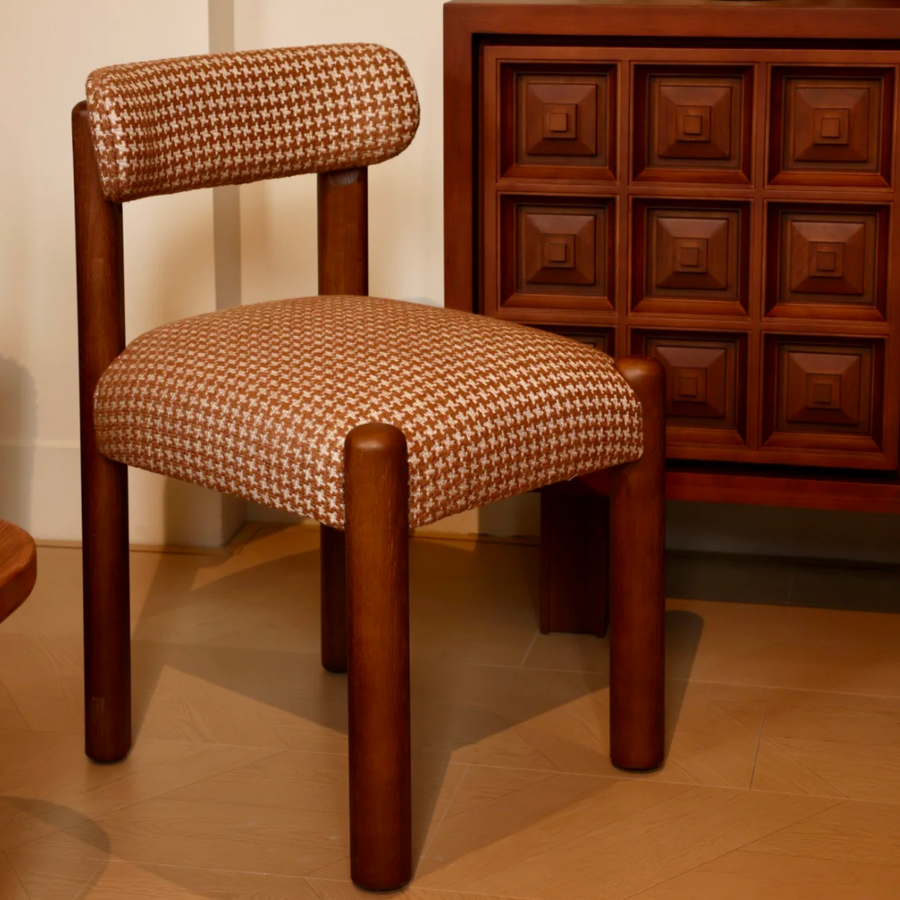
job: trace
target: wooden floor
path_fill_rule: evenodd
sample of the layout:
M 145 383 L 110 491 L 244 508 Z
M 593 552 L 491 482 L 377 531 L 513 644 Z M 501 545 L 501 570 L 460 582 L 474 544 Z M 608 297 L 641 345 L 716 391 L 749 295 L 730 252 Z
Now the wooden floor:
M 670 596 L 668 619 L 670 744 L 665 768 L 642 776 L 618 772 L 607 761 L 607 645 L 596 638 L 537 634 L 535 547 L 418 539 L 413 543 L 414 831 L 418 871 L 405 896 L 419 900 L 483 900 L 487 898 L 693 900 L 895 900 L 900 894 L 900 582 L 896 573 L 719 560 L 672 559 Z M 227 555 L 133 553 L 136 749 L 118 766 L 92 766 L 82 755 L 78 550 L 44 548 L 36 594 L 0 628 L 0 897 L 4 900 L 188 900 L 342 900 L 359 895 L 348 882 L 345 680 L 321 671 L 318 659 L 316 532 L 269 527 Z

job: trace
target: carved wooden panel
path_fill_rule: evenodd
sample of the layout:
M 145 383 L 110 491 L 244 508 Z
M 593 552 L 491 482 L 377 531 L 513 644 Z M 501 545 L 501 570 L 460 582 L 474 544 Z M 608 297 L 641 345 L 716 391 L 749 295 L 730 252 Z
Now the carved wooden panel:
M 768 335 L 766 339 L 765 406 L 765 447 L 791 446 L 826 449 L 839 447 L 844 450 L 877 451 L 881 446 L 882 415 L 883 341 L 873 339 L 781 336 Z
M 560 177 L 552 171 L 562 166 L 567 178 L 594 180 L 611 180 L 615 179 L 616 107 L 616 70 L 614 66 L 599 64 L 590 66 L 505 66 L 501 79 L 501 177 Z
M 773 129 L 770 150 L 771 179 L 775 183 L 888 185 L 890 180 L 890 144 L 892 127 L 893 71 L 885 68 L 827 69 L 808 67 L 773 68 L 772 91 Z
M 658 359 L 666 371 L 666 410 L 670 441 L 733 443 L 743 443 L 745 431 L 745 398 L 746 335 L 710 333 L 666 333 L 635 331 L 632 350 Z
M 766 306 L 770 316 L 808 316 L 812 314 L 829 317 L 881 320 L 885 318 L 888 257 L 888 210 L 883 207 L 842 208 L 831 205 L 785 205 L 772 203 L 768 211 L 768 276 Z
M 562 308 L 612 310 L 611 274 L 613 269 L 612 256 L 614 250 L 612 200 L 574 199 L 563 202 L 518 196 L 503 198 L 501 214 L 501 307 Z
M 544 329 L 578 341 L 610 355 L 615 355 L 615 332 L 613 328 L 599 329 L 580 329 L 568 327 L 550 326 L 542 326 Z
M 667 405 L 669 457 L 695 461 L 896 470 L 900 435 L 900 286 L 900 235 L 894 219 L 897 48 L 835 46 L 732 40 L 717 46 L 625 38 L 618 42 L 533 40 L 518 34 L 509 43 L 484 36 L 474 68 L 481 75 L 474 133 L 477 181 L 468 192 L 478 210 L 474 223 L 475 271 L 466 270 L 475 294 L 474 307 L 489 314 L 557 331 L 619 353 L 649 353 L 661 359 L 669 377 Z M 460 304 L 472 303 L 471 292 L 456 284 Z M 626 171 L 617 171 L 616 153 L 625 154 Z M 457 159 L 452 170 L 466 180 Z M 456 182 L 449 181 L 450 207 Z
M 748 299 L 749 205 L 638 200 L 634 202 L 633 214 L 632 308 L 633 312 L 746 316 Z
M 637 66 L 635 70 L 634 157 L 634 177 L 641 180 L 723 181 L 745 183 L 750 181 L 750 152 L 752 69 L 743 67 Z

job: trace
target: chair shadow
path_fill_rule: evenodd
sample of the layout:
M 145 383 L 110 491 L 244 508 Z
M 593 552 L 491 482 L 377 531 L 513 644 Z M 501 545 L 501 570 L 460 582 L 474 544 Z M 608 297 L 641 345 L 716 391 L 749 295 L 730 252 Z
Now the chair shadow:
M 11 795 L 4 795 L 2 800 L 18 810 L 25 816 L 50 827 L 51 831 L 57 831 L 78 826 L 78 837 L 89 847 L 99 852 L 100 856 L 97 862 L 97 869 L 89 879 L 78 891 L 78 897 L 88 896 L 88 889 L 100 880 L 109 860 L 111 845 L 107 832 L 95 821 L 74 809 L 47 801 Z M 29 841 L 23 844 L 19 844 L 6 848 L 12 852 L 29 848 Z
M 242 568 L 233 559 L 199 556 L 163 557 L 152 579 L 134 631 L 133 650 L 135 734 L 157 725 L 149 720 L 151 701 L 166 667 L 266 705 L 270 721 L 301 719 L 313 728 L 329 732 L 332 747 L 344 747 L 347 724 L 345 677 L 324 672 L 319 660 L 319 550 L 310 548 Z M 608 687 L 608 673 L 578 671 L 556 673 L 556 686 L 547 692 L 543 670 L 501 665 L 496 671 L 524 674 L 526 691 L 518 682 L 498 704 L 481 705 L 467 694 L 466 683 L 477 687 L 479 663 L 454 654 L 454 640 L 473 643 L 494 638 L 510 608 L 517 607 L 534 635 L 538 626 L 537 548 L 511 545 L 499 589 L 492 580 L 488 605 L 498 607 L 482 616 L 472 598 L 473 584 L 488 571 L 487 555 L 496 561 L 498 549 L 446 541 L 418 540 L 411 544 L 411 629 L 414 859 L 420 859 L 454 752 L 483 742 L 566 704 L 590 698 Z M 668 644 L 670 648 L 666 738 L 668 746 L 676 729 L 703 625 L 700 615 L 676 610 L 667 612 Z M 473 617 L 461 634 L 459 616 Z M 457 620 L 455 627 L 447 626 L 442 640 L 440 623 Z M 572 744 L 572 754 L 585 754 L 584 747 Z M 216 577 L 219 568 L 229 569 L 228 574 Z M 416 644 L 425 631 L 423 647 Z M 606 714 L 599 702 L 597 715 Z

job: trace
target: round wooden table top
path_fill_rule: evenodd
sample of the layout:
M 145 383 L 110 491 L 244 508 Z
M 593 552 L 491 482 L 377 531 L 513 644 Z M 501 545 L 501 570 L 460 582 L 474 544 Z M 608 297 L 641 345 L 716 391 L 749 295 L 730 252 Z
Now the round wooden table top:
M 30 535 L 16 526 L 0 519 L 0 622 L 8 617 L 29 595 L 34 585 L 36 577 L 36 551 L 34 542 Z

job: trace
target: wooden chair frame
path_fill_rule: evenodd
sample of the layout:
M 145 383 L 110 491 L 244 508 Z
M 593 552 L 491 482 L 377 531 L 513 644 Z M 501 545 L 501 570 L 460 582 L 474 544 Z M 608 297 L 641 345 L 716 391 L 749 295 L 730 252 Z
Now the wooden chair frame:
M 345 443 L 346 531 L 322 526 L 322 661 L 327 670 L 349 673 L 351 875 L 356 884 L 369 889 L 396 889 L 411 879 L 408 575 L 408 477 L 406 437 L 393 426 L 373 422 L 352 429 Z M 84 584 L 85 696 L 86 753 L 95 762 L 114 762 L 126 757 L 132 744 L 127 467 L 100 455 L 94 430 L 93 397 L 99 378 L 125 347 L 122 206 L 103 197 L 85 102 L 73 109 L 73 136 L 77 264 Z M 663 763 L 664 721 L 663 621 L 664 461 L 663 371 L 657 362 L 627 357 L 616 366 L 641 399 L 644 424 L 644 453 L 639 460 L 610 470 L 611 759 L 627 770 L 653 768 Z M 318 261 L 320 294 L 368 295 L 367 169 L 359 168 L 318 175 Z

